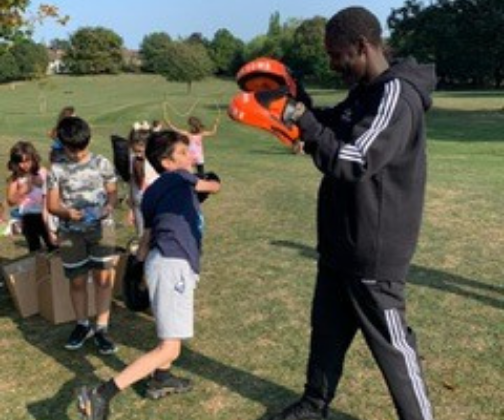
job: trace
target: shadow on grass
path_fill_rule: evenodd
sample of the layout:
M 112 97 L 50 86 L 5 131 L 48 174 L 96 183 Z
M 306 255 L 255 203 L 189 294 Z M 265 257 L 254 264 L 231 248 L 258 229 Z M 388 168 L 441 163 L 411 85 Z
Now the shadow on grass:
M 434 108 L 428 115 L 428 122 L 427 126 L 428 134 L 428 138 L 432 138 L 438 141 L 490 142 L 500 142 L 503 138 L 501 126 L 504 122 L 504 106 L 502 110 L 462 110 Z
M 96 383 L 100 380 L 95 374 L 95 369 L 88 359 L 89 356 L 98 354 L 92 342 L 86 343 L 86 346 L 78 351 L 70 352 L 64 349 L 63 345 L 74 326 L 73 323 L 57 326 L 52 325 L 39 316 L 23 319 L 16 314 L 15 310 L 6 293 L 0 297 L 0 317 L 11 317 L 28 344 L 34 347 L 56 362 L 73 375 L 72 379 L 61 384 L 56 394 L 44 400 L 27 403 L 27 410 L 32 418 L 39 420 L 66 420 L 70 419 L 67 413 L 69 406 L 74 404 L 74 397 L 76 389 L 86 383 Z M 104 362 L 115 370 L 123 369 L 124 363 L 114 354 L 113 356 L 101 357 Z M 56 378 L 45 378 L 53 383 L 60 381 Z M 20 364 L 29 363 L 29 361 L 24 360 L 20 354 Z
M 470 279 L 465 278 L 445 272 L 428 268 L 412 265 L 407 281 L 409 283 L 438 290 L 447 293 L 455 294 L 465 298 L 474 300 L 497 309 L 504 309 L 504 287 L 485 283 Z M 314 248 L 301 243 L 290 241 L 276 240 L 270 242 L 273 246 L 277 246 L 297 250 L 300 256 L 309 259 L 317 259 L 318 254 Z M 489 292 L 495 296 L 488 296 Z
M 87 342 L 83 348 L 74 352 L 69 352 L 63 348 L 63 343 L 73 328 L 72 324 L 57 326 L 50 325 L 40 317 L 33 317 L 29 319 L 22 319 L 14 313 L 14 308 L 4 293 L 0 298 L 0 317 L 11 317 L 27 342 L 54 360 L 73 375 L 72 379 L 63 383 L 55 394 L 47 399 L 28 403 L 27 408 L 31 418 L 38 420 L 69 420 L 69 408 L 75 404 L 75 391 L 79 386 L 96 384 L 103 380 L 96 375 L 95 368 L 88 358 L 98 354 L 92 343 Z M 288 404 L 298 399 L 299 395 L 285 387 L 235 367 L 227 365 L 193 350 L 189 347 L 185 347 L 176 366 L 222 386 L 248 400 L 257 402 L 264 406 L 266 411 L 258 420 L 265 420 Z M 112 333 L 120 348 L 123 345 L 143 351 L 150 350 L 156 343 L 153 322 L 148 316 L 133 313 L 121 306 L 114 305 Z M 100 357 L 102 361 L 117 373 L 125 367 L 120 351 L 117 355 Z M 360 420 L 344 413 L 332 411 L 332 420 Z M 134 386 L 134 391 L 143 396 L 144 385 L 140 382 Z

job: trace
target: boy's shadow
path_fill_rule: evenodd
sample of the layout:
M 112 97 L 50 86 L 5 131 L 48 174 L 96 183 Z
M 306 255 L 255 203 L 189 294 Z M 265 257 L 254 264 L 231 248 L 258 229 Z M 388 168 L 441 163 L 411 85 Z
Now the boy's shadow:
M 72 379 L 64 383 L 52 397 L 43 400 L 29 403 L 27 408 L 32 418 L 39 420 L 69 420 L 68 411 L 70 406 L 75 403 L 75 389 L 85 384 L 96 384 L 102 379 L 96 375 L 94 367 L 87 358 L 98 353 L 91 343 L 86 343 L 84 348 L 76 352 L 69 352 L 61 346 L 73 326 L 52 326 L 54 333 L 48 332 L 48 322 L 38 317 L 24 320 L 13 314 L 14 308 L 7 302 L 1 302 L 0 317 L 8 315 L 14 319 L 27 342 L 55 360 L 75 375 Z M 177 366 L 195 375 L 220 385 L 245 398 L 259 403 L 265 407 L 266 411 L 258 420 L 266 420 L 273 414 L 299 398 L 298 394 L 283 386 L 257 376 L 236 367 L 224 364 L 201 353 L 195 351 L 185 346 L 181 357 L 177 362 Z M 150 317 L 134 313 L 126 309 L 121 305 L 113 305 L 113 335 L 120 347 L 124 346 L 133 347 L 142 351 L 150 350 L 156 343 L 153 321 Z M 101 360 L 117 373 L 125 367 L 120 350 L 118 354 L 111 356 L 103 356 Z M 342 420 L 359 420 L 344 413 L 332 411 L 333 419 Z M 144 386 L 140 381 L 133 389 L 140 395 L 144 396 Z M 152 339 L 145 339 L 152 330 Z M 145 330 L 146 334 L 138 333 Z M 127 364 L 133 360 L 126 360 Z

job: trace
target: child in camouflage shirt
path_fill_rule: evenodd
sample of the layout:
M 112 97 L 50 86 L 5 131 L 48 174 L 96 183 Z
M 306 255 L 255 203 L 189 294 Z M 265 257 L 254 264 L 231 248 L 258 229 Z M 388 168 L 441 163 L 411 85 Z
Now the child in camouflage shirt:
M 116 177 L 112 164 L 104 156 L 92 154 L 88 148 L 91 137 L 89 125 L 79 117 L 66 117 L 60 121 L 57 127 L 57 136 L 64 148 L 65 158 L 53 164 L 47 180 L 47 205 L 49 212 L 59 218 L 58 234 L 60 243 L 60 251 L 65 273 L 70 281 L 70 294 L 76 317 L 77 323 L 65 346 L 69 350 L 79 349 L 87 339 L 93 337 L 101 354 L 112 354 L 118 349 L 108 335 L 108 328 L 113 281 L 113 271 L 115 259 L 115 235 L 112 214 L 117 200 Z M 93 329 L 88 318 L 87 287 L 89 271 L 91 271 L 96 291 L 96 308 L 97 312 L 96 325 Z

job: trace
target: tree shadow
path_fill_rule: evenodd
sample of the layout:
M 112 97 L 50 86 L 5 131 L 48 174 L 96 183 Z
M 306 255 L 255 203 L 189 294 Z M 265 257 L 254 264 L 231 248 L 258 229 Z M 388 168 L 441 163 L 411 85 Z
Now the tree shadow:
M 22 320 L 15 312 L 12 305 L 6 296 L 0 297 L 0 317 L 8 316 L 12 318 L 28 343 L 47 355 L 73 374 L 73 378 L 63 383 L 56 393 L 48 398 L 26 404 L 31 417 L 37 420 L 69 420 L 69 407 L 75 403 L 75 389 L 85 384 L 95 384 L 101 381 L 88 357 L 97 354 L 92 343 L 86 343 L 85 347 L 75 352 L 69 352 L 63 348 L 63 340 L 72 329 L 73 325 L 54 326 L 37 316 Z M 198 376 L 204 378 L 240 395 L 245 399 L 257 402 L 265 407 L 265 413 L 255 420 L 264 420 L 299 398 L 298 394 L 283 386 L 207 356 L 186 346 L 176 366 Z M 113 305 L 113 335 L 120 348 L 123 345 L 143 351 L 150 350 L 155 344 L 155 338 L 153 322 L 149 316 L 131 312 L 122 305 Z M 120 351 L 115 355 L 101 357 L 102 361 L 117 373 L 127 365 L 120 359 L 121 355 Z M 345 413 L 331 410 L 331 418 L 338 420 L 360 420 Z M 143 396 L 145 386 L 140 382 L 134 386 L 134 391 Z
M 437 141 L 453 141 L 476 142 L 499 142 L 503 139 L 501 127 L 504 121 L 504 106 L 502 110 L 467 110 L 434 108 L 429 112 L 428 117 L 429 122 L 427 126 L 428 137 Z
M 39 316 L 34 316 L 26 319 L 20 318 L 6 294 L 0 298 L 1 303 L 0 318 L 9 316 L 17 326 L 27 343 L 54 360 L 65 369 L 73 374 L 73 378 L 63 383 L 55 394 L 45 400 L 27 403 L 27 410 L 32 418 L 39 420 L 69 420 L 70 418 L 67 413 L 69 406 L 73 404 L 75 391 L 79 387 L 86 383 L 97 383 L 99 379 L 95 372 L 95 368 L 88 358 L 97 355 L 110 367 L 115 370 L 121 370 L 125 365 L 116 355 L 108 356 L 100 356 L 91 340 L 82 348 L 77 351 L 71 352 L 63 348 L 63 344 L 73 328 L 73 323 L 55 326 Z
M 409 283 L 438 290 L 447 293 L 455 294 L 465 298 L 474 300 L 497 309 L 504 309 L 504 287 L 490 284 L 471 279 L 466 278 L 449 273 L 416 265 L 412 265 L 407 280 Z M 309 259 L 317 259 L 318 254 L 314 248 L 304 244 L 296 242 L 284 240 L 276 240 L 269 242 L 274 246 L 282 247 L 297 250 L 300 256 Z M 489 292 L 495 296 L 488 296 Z

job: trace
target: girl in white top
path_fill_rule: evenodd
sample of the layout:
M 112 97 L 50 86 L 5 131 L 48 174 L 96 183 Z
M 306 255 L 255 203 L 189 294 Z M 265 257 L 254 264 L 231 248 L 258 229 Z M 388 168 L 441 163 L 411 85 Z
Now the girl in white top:
M 148 138 L 151 133 L 151 129 L 148 122 L 135 123 L 129 135 L 130 159 L 130 171 L 131 175 L 130 180 L 129 203 L 131 210 L 129 216 L 130 222 L 134 224 L 138 237 L 142 236 L 143 232 L 143 219 L 141 211 L 141 203 L 144 191 L 159 176 L 149 163 L 145 157 L 145 150 Z

